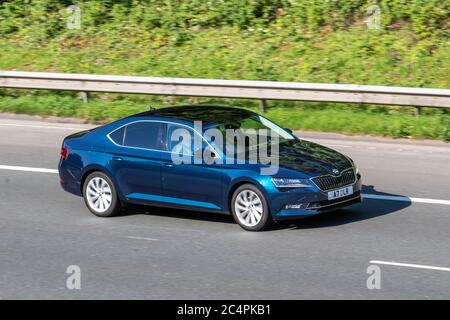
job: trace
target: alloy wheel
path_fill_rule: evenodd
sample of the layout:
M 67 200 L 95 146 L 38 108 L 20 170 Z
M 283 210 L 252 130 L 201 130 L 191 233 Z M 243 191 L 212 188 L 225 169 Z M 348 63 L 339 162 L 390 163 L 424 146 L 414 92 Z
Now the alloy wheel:
M 236 196 L 234 205 L 235 212 L 237 217 L 242 224 L 248 227 L 252 227 L 256 225 L 261 221 L 263 214 L 263 205 L 258 195 L 252 190 L 247 189 L 242 191 Z
M 86 189 L 86 199 L 91 209 L 97 212 L 101 213 L 107 211 L 111 205 L 112 201 L 112 191 L 110 186 L 106 180 L 100 177 L 96 176 L 91 179 L 88 183 Z

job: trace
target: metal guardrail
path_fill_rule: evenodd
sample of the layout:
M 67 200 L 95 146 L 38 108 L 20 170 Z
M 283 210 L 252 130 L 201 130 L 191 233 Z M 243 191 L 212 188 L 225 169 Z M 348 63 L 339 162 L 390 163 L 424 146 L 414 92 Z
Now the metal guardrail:
M 28 72 L 0 71 L 0 88 L 44 89 L 55 90 L 66 90 L 88 92 L 104 92 L 183 96 L 194 96 L 232 98 L 243 98 L 264 100 L 292 100 L 372 104 L 437 107 L 450 108 L 450 89 L 438 89 L 359 85 L 283 82 L 236 80 L 199 79 L 189 78 L 166 78 L 79 74 Z

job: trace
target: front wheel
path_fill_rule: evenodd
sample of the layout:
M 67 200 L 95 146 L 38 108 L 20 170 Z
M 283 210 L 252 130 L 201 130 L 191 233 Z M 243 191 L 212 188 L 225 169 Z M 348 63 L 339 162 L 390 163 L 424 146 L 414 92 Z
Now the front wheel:
M 233 195 L 231 205 L 232 213 L 235 220 L 243 229 L 251 231 L 259 231 L 267 228 L 273 223 L 265 197 L 258 188 L 251 184 L 244 184 L 236 189 Z
M 83 187 L 83 196 L 88 209 L 95 215 L 102 217 L 110 217 L 119 214 L 121 210 L 121 204 L 118 198 L 116 190 L 110 178 L 104 173 L 98 171 L 90 174 L 85 180 Z

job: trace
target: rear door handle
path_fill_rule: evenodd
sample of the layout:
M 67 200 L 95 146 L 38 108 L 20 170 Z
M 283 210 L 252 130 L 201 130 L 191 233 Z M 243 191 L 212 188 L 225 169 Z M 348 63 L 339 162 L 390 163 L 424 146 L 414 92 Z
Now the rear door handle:
M 174 166 L 174 164 L 173 163 L 165 162 L 164 164 L 163 162 L 163 167 L 165 167 L 170 168 Z
M 114 156 L 112 157 L 113 161 L 120 161 L 124 160 L 120 157 Z

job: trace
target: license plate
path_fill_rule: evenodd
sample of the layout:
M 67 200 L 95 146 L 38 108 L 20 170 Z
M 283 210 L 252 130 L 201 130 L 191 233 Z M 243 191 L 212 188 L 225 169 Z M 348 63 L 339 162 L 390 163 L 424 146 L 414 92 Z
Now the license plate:
M 348 186 L 340 189 L 338 189 L 331 191 L 328 192 L 328 200 L 332 200 L 344 197 L 352 194 L 353 192 L 353 188 L 352 186 Z

